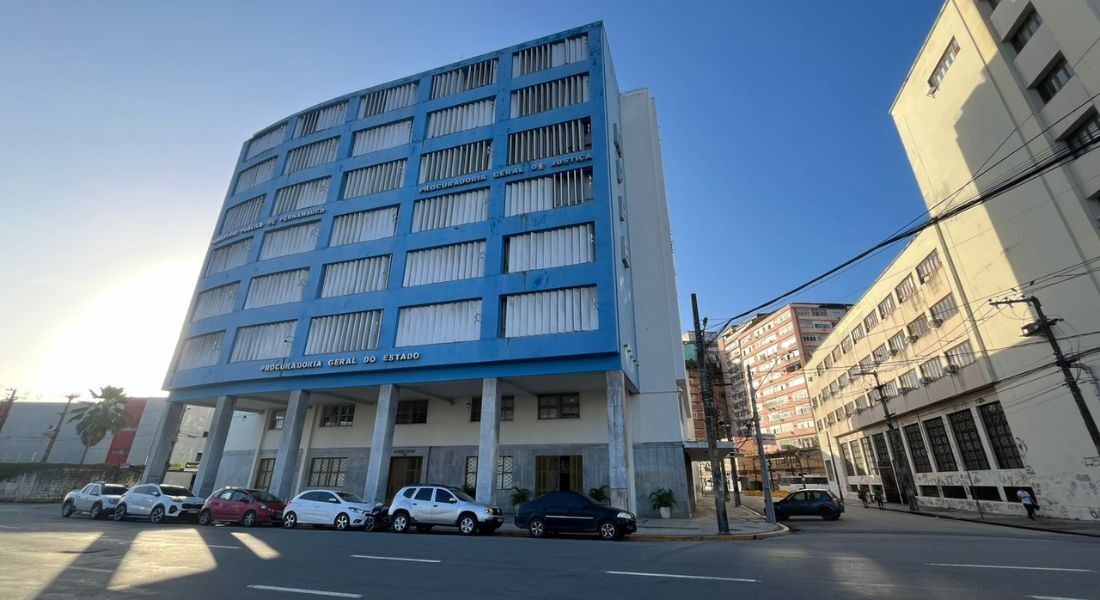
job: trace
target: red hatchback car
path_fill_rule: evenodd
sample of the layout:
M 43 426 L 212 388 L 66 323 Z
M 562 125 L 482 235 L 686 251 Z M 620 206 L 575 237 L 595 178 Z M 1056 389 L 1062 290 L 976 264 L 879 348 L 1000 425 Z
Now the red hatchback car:
M 228 487 L 215 491 L 204 503 L 199 515 L 199 525 L 208 525 L 218 522 L 233 522 L 248 527 L 258 524 L 281 524 L 285 502 L 265 491 L 252 489 Z

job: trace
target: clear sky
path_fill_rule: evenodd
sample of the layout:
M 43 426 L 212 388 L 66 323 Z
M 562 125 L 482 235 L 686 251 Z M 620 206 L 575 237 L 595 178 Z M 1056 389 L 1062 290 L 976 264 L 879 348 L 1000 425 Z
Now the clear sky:
M 896 2 L 841 0 L 676 2 L 577 0 L 546 2 L 326 2 L 200 0 L 184 2 L 0 2 L 0 260 L 0 386 L 49 399 L 110 383 L 134 394 L 158 394 L 242 142 L 262 128 L 295 111 L 341 94 L 592 21 L 605 21 L 621 89 L 649 87 L 658 104 L 683 323 L 690 326 L 690 292 L 699 294 L 702 312 L 713 321 L 741 312 L 855 253 L 922 212 L 920 196 L 887 110 L 942 3 L 937 0 Z M 804 300 L 854 302 L 893 252 L 801 295 Z

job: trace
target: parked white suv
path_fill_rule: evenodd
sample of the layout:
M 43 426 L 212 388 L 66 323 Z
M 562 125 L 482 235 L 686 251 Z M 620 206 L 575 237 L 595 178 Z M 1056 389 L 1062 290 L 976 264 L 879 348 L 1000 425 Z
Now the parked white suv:
M 288 502 L 283 511 L 283 523 L 285 528 L 290 529 L 300 524 L 307 524 L 317 526 L 332 526 L 342 531 L 352 527 L 363 527 L 366 516 L 372 509 L 372 505 L 353 493 L 327 490 L 307 490 L 300 493 Z
M 420 533 L 430 531 L 433 526 L 457 527 L 462 534 L 469 535 L 480 533 L 491 535 L 504 523 L 501 509 L 480 504 L 461 489 L 452 486 L 432 485 L 408 486 L 398 491 L 389 507 L 392 529 L 401 534 L 414 525 Z
M 175 519 L 184 518 L 197 520 L 197 516 L 204 502 L 203 498 L 195 496 L 190 489 L 179 486 L 159 484 L 146 484 L 134 487 L 125 493 L 119 501 L 113 515 L 115 521 L 121 521 L 128 517 L 146 517 L 153 523 L 159 523 L 168 518 Z
M 128 488 L 124 485 L 101 482 L 95 482 L 85 485 L 81 490 L 74 490 L 68 493 L 63 500 L 62 507 L 62 517 L 66 518 L 77 512 L 86 512 L 91 519 L 101 519 L 112 513 L 121 497 L 126 493 Z

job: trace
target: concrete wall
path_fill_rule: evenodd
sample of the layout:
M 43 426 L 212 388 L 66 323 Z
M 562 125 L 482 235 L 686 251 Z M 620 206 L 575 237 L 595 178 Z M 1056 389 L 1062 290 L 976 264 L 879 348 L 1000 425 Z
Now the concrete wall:
M 130 485 L 138 484 L 141 474 L 141 469 L 131 469 L 123 470 L 100 465 L 53 467 L 43 470 L 37 470 L 0 480 L 0 502 L 60 502 L 69 491 L 82 488 L 86 484 L 92 481 L 105 481 Z

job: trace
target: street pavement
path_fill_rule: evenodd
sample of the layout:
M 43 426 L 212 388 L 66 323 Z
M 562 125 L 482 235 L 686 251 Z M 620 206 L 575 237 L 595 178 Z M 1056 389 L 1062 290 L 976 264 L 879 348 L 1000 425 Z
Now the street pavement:
M 204 598 L 527 598 L 666 598 L 693 595 L 765 598 L 967 598 L 1100 599 L 1100 546 L 1095 539 L 932 518 L 854 506 L 838 522 L 792 518 L 790 535 L 752 542 L 687 541 L 641 541 L 603 542 L 595 539 L 495 537 L 467 538 L 437 530 L 429 534 L 342 532 L 301 528 L 291 531 L 274 528 L 200 527 L 188 524 L 94 521 L 78 516 L 62 520 L 57 506 L 1 504 L 0 509 L 0 598 Z

